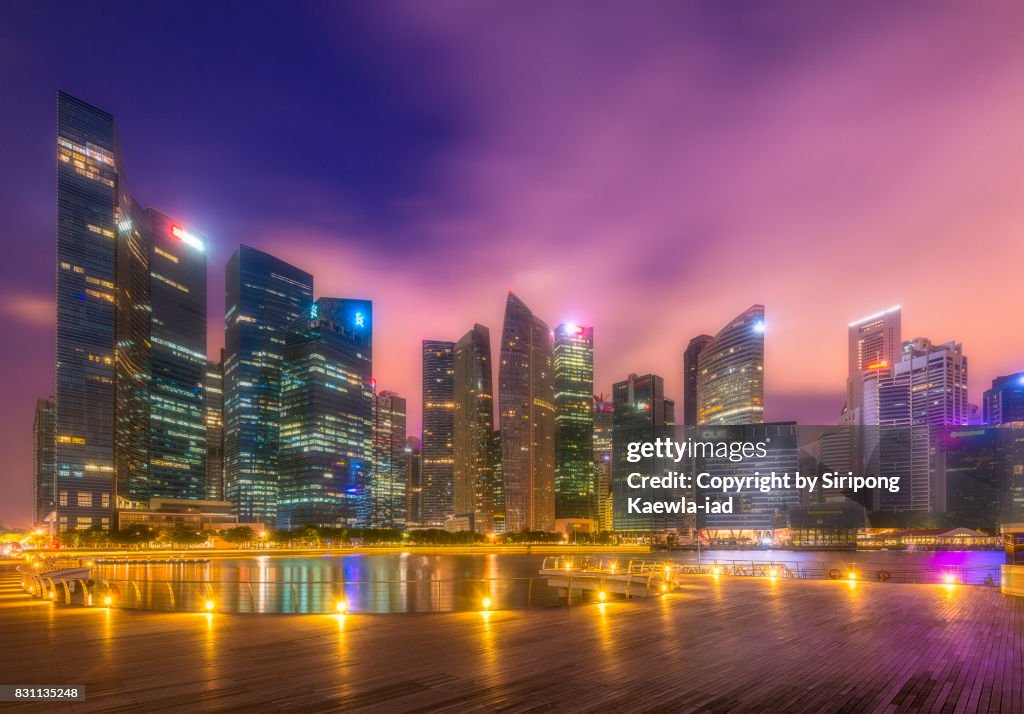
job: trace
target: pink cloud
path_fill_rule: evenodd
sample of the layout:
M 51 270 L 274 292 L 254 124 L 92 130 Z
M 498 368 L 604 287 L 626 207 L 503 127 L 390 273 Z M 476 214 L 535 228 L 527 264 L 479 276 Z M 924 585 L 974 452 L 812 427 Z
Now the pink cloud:
M 35 328 L 45 327 L 51 330 L 54 324 L 55 302 L 52 298 L 46 298 L 31 294 L 15 294 L 7 298 L 3 303 L 2 309 L 8 316 L 25 325 Z

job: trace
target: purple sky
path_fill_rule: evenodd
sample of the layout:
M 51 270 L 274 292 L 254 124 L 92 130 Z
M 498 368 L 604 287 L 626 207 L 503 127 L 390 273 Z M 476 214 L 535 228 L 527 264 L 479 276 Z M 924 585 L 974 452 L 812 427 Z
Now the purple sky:
M 970 363 L 972 401 L 995 375 L 1024 369 L 1018 266 L 1024 264 L 1024 6 L 1012 3 L 944 7 L 935 3 L 807 4 L 606 2 L 434 2 L 313 4 L 254 13 L 245 2 L 160 8 L 98 3 L 92 18 L 78 5 L 11 3 L 0 9 L 0 124 L 7 139 L 0 186 L 4 232 L 2 328 L 15 342 L 2 356 L 5 379 L 1 522 L 25 523 L 30 516 L 31 426 L 34 398 L 53 392 L 54 94 L 61 87 L 116 114 L 131 189 L 142 202 L 174 215 L 210 235 L 211 355 L 221 342 L 224 262 L 240 241 L 270 251 L 315 274 L 317 295 L 371 298 L 375 303 L 377 383 L 409 397 L 410 426 L 419 427 L 419 341 L 457 338 L 478 321 L 499 335 L 506 288 L 511 288 L 553 327 L 563 320 L 595 325 L 597 390 L 633 372 L 657 372 L 677 400 L 681 391 L 681 352 L 691 335 L 712 332 L 755 301 L 767 308 L 767 418 L 833 423 L 843 403 L 847 322 L 893 304 L 903 304 L 904 336 L 963 341 Z

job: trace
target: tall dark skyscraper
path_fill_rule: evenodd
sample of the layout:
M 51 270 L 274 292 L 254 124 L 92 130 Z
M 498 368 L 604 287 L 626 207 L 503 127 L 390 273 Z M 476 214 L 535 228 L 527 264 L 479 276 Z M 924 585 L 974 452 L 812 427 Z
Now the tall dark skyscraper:
M 206 497 L 206 422 L 204 406 L 204 377 L 207 361 L 207 306 L 205 241 L 194 231 L 154 210 L 148 210 L 151 321 L 150 334 L 151 343 L 149 392 L 150 400 L 149 467 L 147 496 L 196 500 Z
M 664 383 L 662 377 L 652 374 L 640 376 L 631 373 L 627 380 L 613 384 L 612 489 L 613 522 L 615 531 L 638 536 L 664 532 L 684 526 L 684 517 L 677 514 L 648 515 L 628 512 L 628 499 L 640 497 L 646 500 L 672 500 L 677 497 L 664 490 L 646 492 L 629 488 L 627 480 L 630 473 L 637 472 L 651 477 L 671 467 L 671 462 L 662 463 L 656 459 L 646 459 L 639 463 L 630 463 L 626 460 L 628 443 L 652 441 L 656 438 L 673 437 L 674 401 L 664 397 Z
M 612 491 L 612 463 L 614 420 L 613 404 L 602 396 L 594 396 L 593 446 L 595 485 L 595 509 L 597 521 L 598 531 L 611 531 L 613 527 Z
M 153 404 L 151 400 L 152 314 L 150 261 L 152 234 L 149 213 L 122 191 L 120 195 L 116 265 L 117 303 L 115 325 L 115 488 L 118 502 L 136 505 L 147 502 L 150 492 L 150 462 L 151 414 Z
M 455 411 L 454 380 L 454 342 L 427 340 L 422 343 L 422 522 L 425 525 L 441 525 L 448 516 L 454 513 L 453 486 L 454 462 L 454 415 Z
M 116 256 L 119 240 L 120 175 L 113 116 L 62 92 L 58 94 L 57 177 L 56 402 L 55 449 L 58 530 L 111 525 L 114 494 L 115 436 L 115 388 Z
M 736 425 L 762 423 L 764 419 L 764 306 L 755 304 L 735 318 L 720 331 L 699 351 L 697 385 L 697 423 L 701 425 Z
M 404 460 L 405 476 L 407 487 L 406 512 L 406 519 L 407 525 L 424 525 L 422 463 L 422 451 L 420 439 L 414 436 L 408 436 L 406 440 Z
M 1024 422 L 1024 372 L 998 377 L 992 381 L 991 388 L 985 391 L 983 397 L 983 419 L 985 424 L 994 425 Z
M 494 450 L 492 368 L 489 330 L 486 326 L 476 325 L 454 346 L 454 437 L 453 506 L 455 515 L 472 515 L 476 532 L 489 532 L 495 527 L 496 455 Z
M 226 273 L 224 388 L 225 440 L 225 493 L 242 522 L 271 521 L 276 517 L 278 477 L 277 465 L 281 401 L 281 385 L 285 345 L 289 326 L 308 317 L 312 305 L 313 279 L 311 275 L 264 252 L 242 245 L 228 261 Z
M 703 456 L 695 459 L 695 471 L 738 478 L 758 472 L 763 475 L 774 473 L 780 476 L 787 473 L 792 477 L 800 468 L 800 452 L 797 426 L 793 423 L 752 424 L 705 426 L 696 431 L 701 440 L 726 443 L 764 443 L 766 455 L 732 462 L 728 457 Z M 756 488 L 743 488 L 738 492 L 724 495 L 718 490 L 697 491 L 697 499 L 702 502 L 705 497 L 720 501 L 732 498 L 732 513 L 697 514 L 697 525 L 702 529 L 707 529 L 712 539 L 728 534 L 737 539 L 747 538 L 756 545 L 767 545 L 773 543 L 775 530 L 789 526 L 789 510 L 801 504 L 800 490 L 775 488 L 766 493 Z
M 372 502 L 371 527 L 392 528 L 404 527 L 406 523 L 406 506 L 408 486 L 406 480 L 406 400 L 397 394 L 385 390 L 374 395 L 373 406 L 373 441 L 374 445 L 373 474 L 370 482 Z
M 219 501 L 224 499 L 224 479 L 223 378 L 223 351 L 220 362 L 208 361 L 205 378 L 204 403 L 206 430 L 206 473 L 205 496 L 207 500 Z
M 1024 509 L 1024 428 L 1016 424 L 946 427 L 939 443 L 941 449 L 946 493 L 945 503 L 947 512 L 956 514 L 957 523 L 970 528 L 985 528 L 995 530 L 1003 523 L 1019 522 Z
M 554 529 L 555 420 L 552 348 L 552 336 L 547 324 L 535 316 L 517 296 L 509 292 L 506 305 L 501 345 L 501 362 L 499 368 L 499 400 L 506 524 L 508 531 Z
M 55 507 L 55 471 L 54 467 L 55 427 L 55 402 L 51 399 L 39 399 L 36 404 L 33 428 L 33 525 L 41 525 L 51 517 Z
M 370 485 L 373 468 L 372 312 L 371 301 L 327 298 L 320 298 L 309 308 L 306 316 L 291 325 L 283 352 L 279 415 L 280 433 L 278 527 L 294 528 L 306 525 L 339 527 L 369 525 L 372 507 Z
M 594 413 L 593 408 L 593 328 L 563 323 L 555 329 L 553 350 L 555 419 L 556 425 L 556 462 L 555 485 L 557 518 L 596 519 L 595 508 L 593 445 Z
M 710 335 L 702 334 L 691 339 L 684 353 L 683 364 L 683 381 L 684 385 L 683 402 L 683 425 L 688 426 L 698 425 L 697 393 L 698 375 L 699 369 L 698 365 L 699 355 L 706 345 L 715 339 Z

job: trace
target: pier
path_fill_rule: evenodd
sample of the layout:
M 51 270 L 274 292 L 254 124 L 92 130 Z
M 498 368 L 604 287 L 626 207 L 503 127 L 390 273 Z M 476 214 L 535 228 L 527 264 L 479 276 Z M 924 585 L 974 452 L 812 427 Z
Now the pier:
M 62 606 L 27 596 L 14 569 L 0 565 L 0 630 L 5 634 L 0 663 L 4 682 L 84 684 L 88 700 L 70 705 L 8 705 L 12 711 L 216 711 L 247 708 L 251 711 L 466 711 L 472 709 L 583 711 L 651 710 L 733 712 L 784 710 L 796 712 L 953 711 L 1021 712 L 1024 708 L 1024 599 L 1003 597 L 997 588 L 694 575 L 679 575 L 676 589 L 668 595 L 570 607 L 422 615 L 239 615 L 155 612 Z

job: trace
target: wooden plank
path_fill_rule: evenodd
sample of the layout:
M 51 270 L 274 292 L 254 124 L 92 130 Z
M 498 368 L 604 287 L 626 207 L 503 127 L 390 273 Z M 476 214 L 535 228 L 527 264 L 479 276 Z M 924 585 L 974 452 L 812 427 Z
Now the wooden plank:
M 556 608 L 478 613 L 368 615 L 240 615 L 144 612 L 58 606 L 25 597 L 10 567 L 0 567 L 0 669 L 4 683 L 86 685 L 88 701 L 72 706 L 9 704 L 11 711 L 428 711 L 507 710 L 744 712 L 772 710 L 845 712 L 884 711 L 1021 711 L 1024 652 L 1024 602 L 982 587 L 857 583 L 730 577 L 682 576 L 678 591 L 665 597 Z

